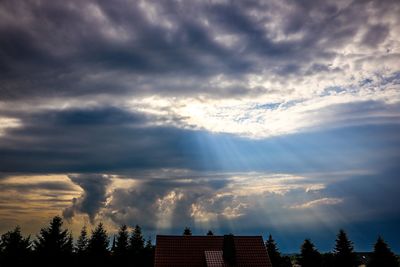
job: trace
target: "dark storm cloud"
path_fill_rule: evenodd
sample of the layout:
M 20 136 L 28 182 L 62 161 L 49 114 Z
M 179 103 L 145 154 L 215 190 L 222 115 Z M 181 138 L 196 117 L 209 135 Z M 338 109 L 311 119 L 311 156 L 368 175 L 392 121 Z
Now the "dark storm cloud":
M 147 120 L 145 115 L 125 111 L 115 108 L 104 108 L 100 109 L 84 109 L 60 111 L 43 112 L 21 117 L 24 122 L 24 126 L 9 132 L 0 139 L 1 171 L 10 172 L 17 170 L 25 172 L 90 172 L 119 171 L 126 169 L 143 169 L 167 167 L 196 168 L 199 159 L 196 151 L 192 151 L 195 138 L 192 131 L 168 127 L 146 126 Z
M 70 219 L 77 213 L 83 213 L 88 215 L 92 223 L 99 210 L 104 206 L 106 199 L 106 189 L 110 182 L 110 178 L 104 175 L 87 174 L 85 175 L 68 175 L 72 182 L 80 186 L 84 191 L 82 195 L 78 198 L 73 198 L 71 206 L 63 210 L 63 215 L 66 219 Z
M 175 92 L 188 95 L 203 93 L 214 95 L 224 94 L 224 89 L 200 85 L 216 74 L 223 74 L 232 78 L 249 74 L 277 74 L 284 77 L 293 73 L 303 74 L 307 72 L 309 62 L 333 58 L 336 54 L 333 50 L 352 42 L 353 36 L 367 24 L 366 8 L 372 8 L 377 16 L 383 16 L 394 2 L 383 5 L 373 1 L 369 3 L 355 1 L 341 9 L 334 3 L 315 1 L 287 2 L 288 8 L 279 7 L 273 2 L 255 1 L 219 3 L 162 1 L 142 2 L 120 0 L 111 2 L 103 1 L 42 1 L 1 1 L 2 15 L 0 21 L 0 67 L 2 71 L 0 92 L 2 100 L 28 98 L 36 96 L 74 96 L 103 93 L 112 94 L 143 94 L 154 93 L 171 94 Z M 375 46 L 382 42 L 391 30 L 387 25 L 372 25 L 364 35 L 365 45 Z M 299 34 L 301 38 L 284 40 L 276 39 L 279 31 L 284 35 Z M 182 88 L 175 83 L 184 76 L 193 81 Z M 234 36 L 237 40 L 230 45 L 228 40 L 217 41 L 218 36 Z M 278 19 L 272 16 L 278 7 L 283 16 Z M 248 90 L 234 91 L 229 94 L 247 94 Z M 271 29 L 264 27 L 271 22 Z
M 388 152 L 399 146 L 398 140 L 394 134 L 399 126 L 384 118 L 376 118 L 378 126 L 367 126 L 349 127 L 357 123 L 361 125 L 371 111 L 378 109 L 389 114 L 396 114 L 397 107 L 385 106 L 375 102 L 367 102 L 333 108 L 327 110 L 327 121 L 334 120 L 337 108 L 342 119 L 338 122 L 326 127 L 326 131 L 315 131 L 311 133 L 300 133 L 261 140 L 253 140 L 226 134 L 214 134 L 203 131 L 153 125 L 157 118 L 135 112 L 129 112 L 116 108 L 68 109 L 64 111 L 51 111 L 36 113 L 29 115 L 19 114 L 22 126 L 7 130 L 0 140 L 0 172 L 72 173 L 122 173 L 126 171 L 146 171 L 163 168 L 202 170 L 246 171 L 257 170 L 266 170 L 280 172 L 295 172 L 318 169 L 331 170 L 340 167 L 362 168 L 367 164 L 373 163 L 373 159 L 397 157 L 398 153 Z M 321 149 L 329 152 L 329 157 L 320 157 Z M 368 153 L 369 149 L 381 151 L 381 155 Z M 359 161 L 348 160 L 359 156 Z M 347 136 L 343 139 L 338 139 L 334 136 Z M 304 160 L 310 160 L 309 164 L 304 164 Z M 343 157 L 342 152 L 346 152 L 347 157 Z M 370 142 L 370 138 L 374 138 L 375 142 Z M 333 166 L 332 161 L 339 165 Z

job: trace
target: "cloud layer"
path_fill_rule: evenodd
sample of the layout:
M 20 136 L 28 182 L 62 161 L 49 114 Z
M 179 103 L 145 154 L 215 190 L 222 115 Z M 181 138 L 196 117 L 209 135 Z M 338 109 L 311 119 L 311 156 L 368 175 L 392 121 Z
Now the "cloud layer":
M 194 128 L 217 132 L 227 132 L 259 138 L 295 132 L 315 127 L 323 127 L 331 117 L 325 110 L 334 111 L 338 105 L 350 105 L 367 102 L 385 106 L 398 104 L 400 50 L 398 6 L 397 1 L 338 1 L 274 2 L 254 1 L 242 3 L 220 1 L 187 3 L 174 1 L 151 2 L 122 0 L 111 3 L 100 1 L 71 2 L 55 1 L 48 3 L 29 1 L 22 3 L 3 1 L 1 5 L 0 35 L 2 39 L 0 59 L 2 72 L 1 82 L 2 120 L 19 120 L 18 116 L 3 113 L 7 110 L 23 109 L 30 112 L 107 104 L 153 116 L 152 123 L 182 128 Z M 378 107 L 369 114 L 398 121 L 398 110 L 382 114 Z M 11 127 L 9 122 L 1 128 Z

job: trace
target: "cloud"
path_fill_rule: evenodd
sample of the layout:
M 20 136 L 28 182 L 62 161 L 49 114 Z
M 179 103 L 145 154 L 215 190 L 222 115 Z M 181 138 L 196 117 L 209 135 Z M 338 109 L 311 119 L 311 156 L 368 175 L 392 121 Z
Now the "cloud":
M 379 25 L 374 25 L 368 29 L 368 30 L 364 36 L 362 41 L 364 41 L 362 43 L 368 46 L 375 47 L 381 43 L 384 42 L 387 37 L 389 33 L 389 28 L 385 25 L 381 25 L 377 24 Z
M 0 138 L 8 129 L 18 127 L 20 126 L 20 124 L 19 120 L 14 118 L 0 117 Z
M 73 198 L 71 206 L 63 210 L 63 217 L 67 219 L 72 219 L 76 213 L 83 213 L 88 215 L 91 222 L 93 222 L 96 216 L 100 210 L 105 204 L 106 198 L 106 193 L 107 187 L 110 182 L 110 178 L 104 175 L 87 174 L 85 175 L 68 175 L 72 182 L 80 186 L 84 190 L 81 196 L 77 198 Z
M 304 203 L 291 206 L 290 208 L 297 209 L 304 209 L 317 207 L 323 205 L 335 205 L 343 202 L 343 199 L 335 198 L 320 198 L 322 199 L 318 199 L 314 200 Z
M 394 151 L 399 141 L 395 134 L 399 126 L 391 121 L 398 116 L 397 105 L 387 106 L 372 101 L 351 105 L 344 105 L 325 110 L 325 120 L 331 122 L 324 131 L 314 128 L 307 132 L 273 137 L 266 139 L 251 139 L 229 134 L 215 134 L 201 129 L 183 129 L 176 127 L 159 125 L 146 114 L 113 108 L 68 109 L 64 111 L 42 112 L 27 115 L 23 113 L 18 115 L 21 121 L 21 126 L 8 130 L 0 140 L 0 171 L 5 172 L 48 173 L 139 173 L 163 169 L 175 169 L 197 171 L 246 171 L 295 172 L 320 169 L 331 170 L 339 167 L 345 170 L 352 169 L 361 169 L 368 165 L 380 168 L 395 161 L 399 151 Z M 385 164 L 376 165 L 381 159 L 386 159 Z M 313 116 L 317 111 L 304 111 Z M 371 148 L 380 153 L 369 153 Z M 164 120 L 162 115 L 157 115 L 160 121 Z M 373 118 L 375 123 L 366 126 Z M 372 115 L 379 109 L 379 116 Z M 339 139 L 335 136 L 347 136 L 343 139 Z M 337 166 L 331 166 L 334 161 Z M 375 142 L 369 141 L 373 137 Z
M 6 111 L 21 109 L 25 112 L 73 109 L 89 106 L 114 106 L 128 111 L 143 112 L 147 115 L 162 114 L 165 119 L 156 123 L 169 127 L 196 128 L 260 138 L 302 131 L 311 127 L 324 127 L 327 123 L 324 117 L 315 115 L 338 104 L 351 104 L 363 101 L 376 101 L 384 106 L 399 103 L 398 82 L 388 80 L 399 72 L 398 5 L 397 1 L 372 2 L 348 1 L 269 2 L 257 1 L 250 3 L 200 2 L 189 3 L 170 1 L 146 3 L 121 0 L 114 3 L 88 1 L 68 3 L 57 1 L 44 5 L 31 0 L 21 3 L 3 0 L 0 24 L 0 37 L 5 40 L 0 47 L 1 66 L 6 74 L 1 79 L 2 86 L 0 90 Z M 253 108 L 277 103 L 280 108 L 276 110 Z M 329 88 L 340 88 L 334 93 Z M 365 85 L 365 79 L 373 82 Z M 379 114 L 377 109 L 372 115 Z

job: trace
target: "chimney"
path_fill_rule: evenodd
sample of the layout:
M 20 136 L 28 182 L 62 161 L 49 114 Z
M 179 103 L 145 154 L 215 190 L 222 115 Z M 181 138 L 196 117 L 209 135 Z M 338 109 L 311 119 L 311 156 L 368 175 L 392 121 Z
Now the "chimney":
M 229 265 L 234 266 L 236 265 L 236 254 L 234 240 L 234 235 L 232 234 L 228 234 L 230 235 L 224 235 L 223 246 L 223 257 L 224 259 Z

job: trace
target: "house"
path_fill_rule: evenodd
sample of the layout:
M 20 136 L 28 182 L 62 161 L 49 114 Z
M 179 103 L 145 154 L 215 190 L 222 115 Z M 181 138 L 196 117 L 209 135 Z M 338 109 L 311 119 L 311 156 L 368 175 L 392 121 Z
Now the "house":
M 272 267 L 263 241 L 262 236 L 235 236 L 231 235 L 219 236 L 197 236 L 185 235 L 181 236 L 161 235 L 156 236 L 155 267 L 177 267 L 181 266 L 194 267 L 242 267 L 246 266 L 257 267 Z

